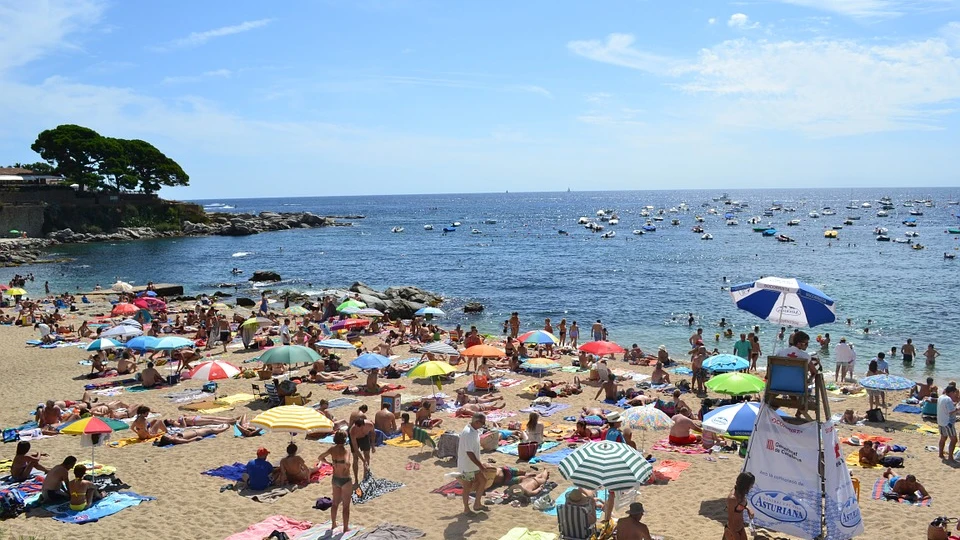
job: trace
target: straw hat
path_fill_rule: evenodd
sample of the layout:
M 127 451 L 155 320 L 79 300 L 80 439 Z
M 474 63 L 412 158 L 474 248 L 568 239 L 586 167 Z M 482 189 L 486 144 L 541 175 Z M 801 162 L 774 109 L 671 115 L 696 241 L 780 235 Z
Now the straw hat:
M 605 416 L 608 423 L 617 423 L 621 421 L 619 412 L 613 412 Z
M 581 489 L 578 488 L 571 491 L 567 494 L 566 501 L 572 504 L 583 504 L 586 502 L 586 498 L 583 493 Z
M 666 350 L 666 346 L 661 344 L 660 346 L 659 344 L 658 350 Z

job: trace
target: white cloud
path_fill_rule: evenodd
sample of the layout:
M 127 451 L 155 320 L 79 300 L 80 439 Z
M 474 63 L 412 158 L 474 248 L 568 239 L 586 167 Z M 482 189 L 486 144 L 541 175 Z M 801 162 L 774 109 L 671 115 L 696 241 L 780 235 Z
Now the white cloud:
M 261 20 L 246 21 L 236 25 L 226 26 L 210 30 L 199 32 L 194 32 L 183 38 L 176 39 L 166 44 L 153 48 L 158 51 L 196 47 L 204 44 L 213 39 L 217 38 L 246 32 L 266 26 L 274 20 L 272 19 L 259 19 Z
M 536 94 L 549 98 L 553 98 L 553 94 L 548 90 L 540 86 L 536 85 L 515 85 L 508 88 L 514 89 L 518 91 Z
M 940 9 L 950 7 L 956 0 L 773 0 L 780 2 L 839 14 L 856 18 L 871 19 L 899 17 L 909 12 Z
M 717 21 L 717 19 L 712 17 L 708 19 L 707 23 L 710 25 L 715 25 Z
M 727 25 L 732 28 L 745 29 L 753 29 L 759 27 L 759 23 L 751 22 L 747 14 L 740 13 L 735 13 L 728 19 Z
M 0 32 L 0 73 L 24 65 L 53 52 L 77 47 L 66 39 L 68 35 L 81 30 L 85 30 L 99 19 L 104 9 L 103 3 L 98 0 L 0 0 L 0 19 L 3 28 Z
M 674 61 L 669 58 L 639 50 L 633 47 L 635 39 L 633 35 L 614 33 L 608 36 L 605 42 L 594 40 L 572 41 L 568 43 L 568 49 L 574 53 L 592 60 L 655 73 L 665 73 L 674 68 Z

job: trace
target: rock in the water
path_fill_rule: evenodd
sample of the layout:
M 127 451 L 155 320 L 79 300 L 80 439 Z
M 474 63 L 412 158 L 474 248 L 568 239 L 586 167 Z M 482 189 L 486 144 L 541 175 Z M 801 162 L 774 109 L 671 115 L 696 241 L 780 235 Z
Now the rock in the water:
M 281 276 L 277 272 L 268 270 L 259 270 L 254 272 L 248 281 L 255 282 L 274 282 L 281 281 Z
M 244 297 L 237 297 L 236 300 L 236 305 L 240 307 L 244 307 L 251 308 L 257 305 L 255 301 L 252 299 Z
M 466 313 L 476 313 L 484 311 L 484 305 L 478 302 L 469 302 L 464 305 L 463 310 Z

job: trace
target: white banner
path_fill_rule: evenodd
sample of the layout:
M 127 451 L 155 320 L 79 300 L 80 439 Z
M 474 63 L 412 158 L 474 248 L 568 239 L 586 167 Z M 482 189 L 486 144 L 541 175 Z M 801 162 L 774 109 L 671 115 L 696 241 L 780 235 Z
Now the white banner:
M 827 540 L 847 540 L 863 533 L 864 529 L 860 509 L 843 453 L 840 447 L 838 435 L 835 426 L 832 422 L 828 422 L 823 425 L 823 439 L 825 466 L 825 488 L 826 494 L 825 509 Z
M 786 424 L 776 412 L 764 404 L 760 410 L 755 428 L 750 440 L 749 454 L 744 471 L 754 473 L 756 482 L 748 497 L 748 502 L 755 512 L 755 525 L 806 539 L 812 539 L 821 534 L 821 496 L 818 466 L 819 458 L 818 426 L 815 421 L 799 425 Z

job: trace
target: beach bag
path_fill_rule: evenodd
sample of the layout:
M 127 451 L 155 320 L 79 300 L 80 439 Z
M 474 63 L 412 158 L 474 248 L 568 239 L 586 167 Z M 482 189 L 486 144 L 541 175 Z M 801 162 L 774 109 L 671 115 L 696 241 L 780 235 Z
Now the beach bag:
M 4 492 L 0 497 L 0 519 L 5 519 L 14 518 L 25 511 L 25 503 L 20 491 L 14 488 Z
M 5 443 L 14 442 L 19 440 L 19 433 L 16 428 L 7 428 L 2 431 L 3 442 Z
M 885 456 L 880 460 L 880 464 L 887 467 L 892 468 L 902 468 L 905 460 L 901 457 L 891 456 Z
M 325 497 L 319 497 L 316 501 L 314 508 L 324 511 L 329 509 L 332 505 L 332 499 Z
M 482 435 L 480 441 L 481 450 L 489 452 L 495 451 L 498 448 L 500 439 L 500 433 L 498 430 L 494 430 Z
M 210 381 L 204 384 L 202 388 L 202 391 L 208 393 L 214 393 L 216 392 L 218 388 L 218 384 L 215 382 Z
M 868 422 L 881 423 L 885 422 L 885 418 L 883 414 L 882 409 L 877 408 L 866 411 L 866 419 Z
M 456 457 L 458 453 L 459 439 L 459 433 L 444 432 L 440 437 L 437 443 L 437 454 L 439 458 L 452 457 Z
M 518 456 L 520 460 L 527 461 L 534 457 L 536 453 L 540 443 L 534 442 L 526 442 L 524 443 L 519 443 L 517 446 L 518 452 Z

